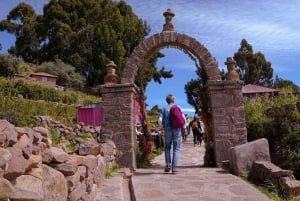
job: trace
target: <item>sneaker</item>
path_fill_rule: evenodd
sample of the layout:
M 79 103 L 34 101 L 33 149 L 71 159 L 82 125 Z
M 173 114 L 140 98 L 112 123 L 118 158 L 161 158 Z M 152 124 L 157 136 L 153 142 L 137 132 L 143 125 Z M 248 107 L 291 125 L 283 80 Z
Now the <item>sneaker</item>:
M 172 167 L 172 173 L 174 174 L 178 172 L 177 168 L 176 167 Z
M 167 164 L 164 171 L 167 172 L 168 172 L 172 169 L 171 168 L 170 164 Z

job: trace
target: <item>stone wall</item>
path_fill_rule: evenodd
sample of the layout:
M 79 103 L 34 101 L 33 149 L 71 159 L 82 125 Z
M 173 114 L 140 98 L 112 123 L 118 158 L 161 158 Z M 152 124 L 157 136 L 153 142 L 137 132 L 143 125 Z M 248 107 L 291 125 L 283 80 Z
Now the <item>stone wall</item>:
M 269 145 L 267 139 L 263 138 L 244 144 L 240 145 L 230 148 L 230 158 L 229 163 L 230 171 L 234 174 L 239 176 L 243 176 L 247 177 L 258 184 L 264 185 L 268 184 L 269 188 L 271 182 L 273 186 L 279 188 L 283 192 L 282 196 L 289 197 L 295 197 L 295 200 L 300 200 L 300 181 L 295 179 L 291 170 L 285 170 L 273 164 L 271 161 L 269 150 Z M 277 189 L 268 189 L 271 190 L 279 190 Z
M 64 146 L 54 146 L 51 141 L 50 137 L 50 133 L 48 129 L 49 123 L 54 124 L 61 128 L 61 133 L 75 133 L 80 136 L 84 134 L 77 132 L 84 127 L 78 125 L 73 131 L 71 128 L 63 129 L 64 126 L 58 122 L 54 122 L 49 118 L 41 118 L 45 127 L 36 127 L 32 128 L 24 127 L 16 127 L 5 120 L 0 120 L 0 200 L 22 201 L 27 200 L 36 201 L 40 200 L 47 201 L 64 201 L 93 200 L 97 196 L 97 192 L 104 179 L 107 164 L 112 164 L 116 155 L 116 150 L 113 142 L 100 143 L 90 140 L 82 143 L 71 153 L 67 153 Z

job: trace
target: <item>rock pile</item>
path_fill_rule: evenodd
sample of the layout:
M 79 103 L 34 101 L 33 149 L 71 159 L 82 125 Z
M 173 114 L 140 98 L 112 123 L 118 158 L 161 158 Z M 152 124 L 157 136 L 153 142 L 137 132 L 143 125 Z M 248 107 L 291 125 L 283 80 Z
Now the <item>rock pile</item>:
M 282 169 L 271 162 L 268 139 L 263 138 L 247 143 L 230 148 L 230 158 L 229 162 L 231 171 L 235 175 L 248 177 L 257 183 L 262 184 L 274 182 L 273 186 L 279 187 L 282 192 L 285 192 L 285 198 L 290 197 L 294 197 L 294 200 L 300 200 L 300 181 L 295 179 L 293 175 L 293 171 L 287 170 Z
M 98 141 L 99 142 L 104 140 L 101 137 L 101 127 L 99 126 L 97 127 L 87 126 L 82 123 L 75 124 L 75 128 L 69 127 L 63 124 L 58 121 L 52 119 L 51 117 L 47 116 L 36 116 L 33 118 L 37 119 L 42 127 L 52 129 L 54 137 L 57 138 L 63 137 L 67 140 L 72 140 L 76 139 L 76 137 L 88 136 Z
M 0 120 L 0 200 L 21 201 L 27 200 L 36 201 L 67 201 L 94 200 L 98 188 L 104 180 L 105 172 L 107 165 L 112 163 L 116 153 L 116 149 L 114 143 L 110 141 L 106 143 L 98 143 L 95 141 L 88 141 L 79 145 L 75 153 L 69 154 L 61 148 L 54 146 L 51 142 L 49 130 L 44 127 L 36 127 L 32 128 L 24 127 L 16 127 L 5 120 Z

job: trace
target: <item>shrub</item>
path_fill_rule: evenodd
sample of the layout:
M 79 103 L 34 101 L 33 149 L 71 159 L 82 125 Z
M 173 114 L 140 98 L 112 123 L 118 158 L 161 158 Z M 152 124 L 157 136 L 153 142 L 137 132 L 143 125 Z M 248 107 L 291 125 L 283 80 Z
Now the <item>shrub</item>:
M 262 98 L 247 100 L 245 103 L 245 111 L 248 141 L 252 141 L 261 138 L 267 138 L 269 143 L 271 159 L 273 163 L 284 169 L 290 169 L 294 171 L 295 177 L 299 179 L 300 173 L 300 153 L 300 115 L 296 108 L 297 96 L 280 96 L 272 99 Z

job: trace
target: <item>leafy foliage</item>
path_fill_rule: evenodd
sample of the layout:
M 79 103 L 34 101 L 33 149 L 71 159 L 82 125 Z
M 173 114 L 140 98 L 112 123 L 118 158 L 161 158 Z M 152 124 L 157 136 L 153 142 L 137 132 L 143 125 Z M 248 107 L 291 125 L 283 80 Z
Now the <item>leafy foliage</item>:
M 41 100 L 49 102 L 57 102 L 67 104 L 78 104 L 76 103 L 84 104 L 88 104 L 102 101 L 99 97 L 87 95 L 83 93 L 72 91 L 67 91 L 55 90 L 55 89 L 40 85 L 15 79 L 10 80 L 4 79 L 0 79 L 0 94 L 4 96 L 17 97 L 21 95 L 23 98 L 35 100 Z
M 73 66 L 66 64 L 60 60 L 56 60 L 56 61 L 41 64 L 36 70 L 37 72 L 41 71 L 56 75 L 57 79 L 56 84 L 62 86 L 66 88 L 70 88 L 78 90 L 82 90 L 84 87 L 86 80 L 86 78 L 81 74 L 76 72 L 76 70 Z
M 77 108 L 76 105 L 80 102 L 86 104 L 93 103 L 102 101 L 98 97 L 88 96 L 85 94 L 68 91 L 58 91 L 54 89 L 46 87 L 33 84 L 27 83 L 21 80 L 10 80 L 0 79 L 0 118 L 6 119 L 10 122 L 17 126 L 35 126 L 39 123 L 32 117 L 36 115 L 50 116 L 54 119 L 63 123 L 66 125 L 73 125 L 75 120 Z M 23 95 L 23 98 L 18 97 L 19 93 Z
M 19 69 L 21 64 L 21 60 L 11 55 L 7 54 L 0 54 L 0 76 L 5 77 L 13 78 L 16 74 L 18 74 Z
M 0 30 L 3 31 L 7 31 L 7 32 L 15 35 L 16 39 L 15 46 L 11 47 L 8 51 L 9 53 L 14 55 L 18 57 L 21 56 L 23 60 L 28 62 L 37 63 L 39 55 L 41 40 L 43 39 L 41 35 L 39 30 L 42 30 L 41 21 L 40 16 L 36 16 L 35 12 L 31 6 L 25 3 L 21 3 L 10 12 L 7 16 L 7 19 L 0 22 Z
M 15 125 L 20 127 L 25 126 L 32 127 L 38 125 L 38 122 L 32 116 L 38 115 L 42 115 L 50 116 L 55 119 L 67 125 L 74 125 L 74 119 L 76 115 L 76 107 L 71 105 L 65 105 L 45 102 L 28 100 L 10 96 L 6 96 L 0 95 L 0 113 L 2 117 L 11 121 Z M 7 116 L 8 113 L 11 116 Z
M 294 174 L 298 179 L 300 175 L 300 165 L 299 161 L 300 157 L 300 115 L 296 108 L 297 96 L 279 96 L 272 99 L 262 98 L 246 100 L 245 107 L 246 122 L 248 133 L 248 141 L 252 141 L 260 138 L 264 138 L 268 139 L 270 149 L 271 159 L 273 163 L 285 169 L 290 169 L 294 171 Z
M 279 89 L 284 90 L 284 92 L 296 92 L 300 89 L 299 88 L 294 82 L 290 80 L 287 80 L 280 78 L 277 74 L 273 83 L 273 87 Z
M 191 79 L 185 86 L 185 92 L 187 96 L 187 100 L 190 105 L 194 106 L 195 110 L 195 111 L 199 111 L 199 109 L 203 109 L 208 108 L 208 97 L 206 94 L 207 90 L 206 85 L 208 78 L 203 68 L 197 68 L 196 73 L 198 75 L 198 79 Z
M 105 178 L 108 179 L 112 178 L 114 173 L 118 171 L 120 168 L 118 164 L 114 163 L 109 167 L 107 169 L 106 167 Z
M 22 80 L 12 80 L 8 81 L 9 80 L 4 80 L 0 80 L 0 94 L 6 96 L 8 96 L 17 97 L 21 95 L 24 98 L 34 100 L 42 100 L 46 101 L 63 103 L 68 104 L 72 104 L 77 103 L 77 102 L 79 98 L 77 94 L 69 91 L 65 93 L 59 90 L 54 90 L 56 89 L 42 86 L 36 84 L 28 83 Z
M 44 15 L 36 15 L 31 6 L 25 3 L 21 3 L 8 14 L 7 19 L 0 22 L 0 30 L 9 32 L 16 36 L 16 41 L 15 46 L 11 47 L 9 53 L 22 57 L 27 62 L 38 64 L 59 59 L 66 63 L 75 67 L 76 71 L 86 76 L 89 85 L 92 86 L 103 83 L 103 79 L 106 73 L 105 67 L 109 60 L 113 60 L 119 68 L 116 73 L 121 74 L 126 61 L 133 49 L 149 32 L 149 27 L 133 13 L 131 7 L 124 2 L 126 1 L 114 2 L 107 0 L 67 0 L 61 1 L 51 0 L 44 7 Z
M 244 81 L 244 84 L 254 84 L 266 86 L 272 86 L 273 69 L 270 62 L 266 60 L 264 54 L 260 52 L 254 53 L 253 50 L 252 46 L 248 43 L 246 39 L 242 39 L 240 46 L 240 47 L 236 53 L 234 53 L 234 58 L 237 63 L 237 71 L 240 75 L 240 79 Z

